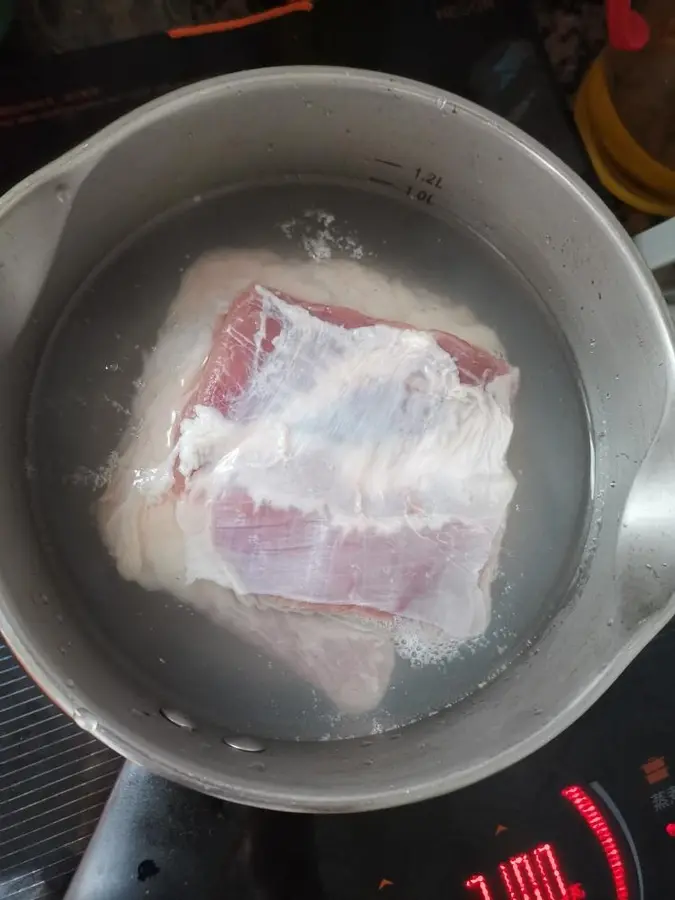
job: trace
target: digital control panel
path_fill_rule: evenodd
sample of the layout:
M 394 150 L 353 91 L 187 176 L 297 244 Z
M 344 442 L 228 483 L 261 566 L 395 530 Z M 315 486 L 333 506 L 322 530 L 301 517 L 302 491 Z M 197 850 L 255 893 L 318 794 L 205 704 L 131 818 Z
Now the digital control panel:
M 604 805 L 599 795 L 601 788 L 596 784 L 596 790 L 578 785 L 568 785 L 560 791 L 560 798 L 568 803 L 577 814 L 577 830 L 571 846 L 566 846 L 570 840 L 560 835 L 507 856 L 492 866 L 490 870 L 472 875 L 463 883 L 469 895 L 482 900 L 588 900 L 592 895 L 612 897 L 618 900 L 631 900 L 631 883 L 635 881 L 634 860 L 625 854 L 622 845 L 631 841 L 629 837 L 619 835 L 620 828 L 612 824 L 608 816 L 607 795 Z M 495 836 L 505 835 L 508 830 L 505 825 L 497 825 Z M 589 879 L 593 884 L 593 894 L 588 893 Z M 586 871 L 588 862 L 593 866 L 593 874 Z M 584 863 L 577 863 L 577 858 L 583 854 Z M 569 826 L 574 827 L 573 819 L 569 816 Z M 601 872 L 605 864 L 604 878 Z
M 318 873 L 327 900 L 512 900 L 662 900 L 675 897 L 675 713 L 669 673 L 675 666 L 675 630 L 658 637 L 601 700 L 587 714 L 538 752 L 490 778 L 448 796 L 398 809 L 343 817 L 315 817 L 313 829 Z

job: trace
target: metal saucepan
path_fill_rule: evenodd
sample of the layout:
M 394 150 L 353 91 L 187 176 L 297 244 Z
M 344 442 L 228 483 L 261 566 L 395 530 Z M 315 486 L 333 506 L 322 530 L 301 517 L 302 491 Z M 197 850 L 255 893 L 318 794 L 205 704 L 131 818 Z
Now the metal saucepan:
M 0 279 L 2 322 L 0 397 L 0 523 L 0 627 L 11 648 L 44 691 L 82 726 L 123 755 L 167 777 L 227 800 L 285 810 L 356 811 L 417 801 L 462 787 L 513 763 L 554 737 L 592 704 L 673 614 L 675 483 L 675 355 L 664 301 L 641 255 L 598 198 L 556 158 L 516 128 L 460 98 L 402 79 L 358 71 L 293 67 L 237 74 L 189 87 L 140 109 L 18 185 L 0 201 Z M 180 241 L 164 243 L 145 225 L 175 207 L 190 225 L 187 257 L 199 253 L 201 223 L 218 217 L 207 197 L 241 185 L 311 186 L 336 182 L 335 205 L 355 187 L 372 192 L 373 207 L 386 202 L 404 225 L 390 237 L 385 222 L 364 222 L 364 246 L 389 261 L 408 256 L 415 277 L 426 284 L 458 271 L 474 250 L 485 262 L 447 293 L 465 290 L 467 302 L 489 289 L 482 270 L 502 266 L 505 287 L 491 292 L 485 315 L 503 334 L 511 360 L 522 371 L 513 450 L 522 490 L 508 524 L 492 630 L 483 643 L 459 648 L 445 668 L 410 672 L 412 694 L 438 693 L 439 670 L 447 708 L 395 731 L 396 715 L 341 740 L 293 740 L 292 722 L 258 729 L 238 696 L 248 687 L 235 676 L 248 651 L 230 645 L 208 619 L 162 596 L 130 590 L 79 525 L 82 509 L 95 495 L 76 492 L 60 462 L 86 446 L 99 427 L 95 394 L 105 400 L 107 382 L 88 388 L 93 342 L 87 340 L 88 321 L 110 321 L 107 336 L 113 342 L 118 307 L 143 313 L 147 293 L 133 290 L 156 276 L 168 295 L 181 278 Z M 84 403 L 64 392 L 33 428 L 26 425 L 37 394 L 59 381 L 46 362 L 60 353 L 80 374 Z M 220 243 L 251 241 L 243 212 L 240 232 L 225 222 Z M 447 240 L 429 241 L 424 217 L 447 222 Z M 99 370 L 116 373 L 116 363 L 100 351 Z M 49 513 L 40 514 L 42 494 L 50 494 Z M 512 301 L 514 283 L 526 299 Z

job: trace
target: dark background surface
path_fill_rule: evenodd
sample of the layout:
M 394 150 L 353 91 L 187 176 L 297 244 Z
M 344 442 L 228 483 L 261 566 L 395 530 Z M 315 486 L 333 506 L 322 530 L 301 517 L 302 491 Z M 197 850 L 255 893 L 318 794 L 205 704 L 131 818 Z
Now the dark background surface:
M 200 897 L 358 898 L 471 897 L 462 882 L 476 871 L 486 871 L 494 884 L 499 861 L 548 839 L 555 842 L 569 879 L 587 884 L 589 900 L 614 898 L 605 857 L 579 818 L 558 795 L 566 783 L 600 781 L 621 806 L 643 859 L 649 898 L 675 896 L 667 860 L 673 848 L 665 831 L 671 802 L 670 777 L 656 787 L 647 783 L 640 767 L 648 759 L 675 751 L 668 673 L 672 660 L 673 630 L 660 637 L 593 712 L 545 751 L 507 773 L 455 796 L 405 810 L 352 818 L 309 819 L 235 808 L 177 789 L 130 768 L 106 817 L 107 830 L 92 848 L 89 867 L 73 900 Z M 584 37 L 584 22 L 598 22 L 598 4 L 539 3 L 536 18 L 526 4 L 507 0 L 460 0 L 436 4 L 430 0 L 321 0 L 313 13 L 295 15 L 233 33 L 173 42 L 163 34 L 57 54 L 74 36 L 39 26 L 48 3 L 26 3 L 0 54 L 0 189 L 4 189 L 134 107 L 185 83 L 237 69 L 289 63 L 329 63 L 385 70 L 430 82 L 474 99 L 514 121 L 557 152 L 586 178 L 592 177 L 568 112 L 569 91 L 599 38 Z M 55 710 L 0 644 L 0 899 L 40 900 L 61 897 L 94 828 L 121 764 L 117 757 Z M 637 871 L 626 838 L 614 822 L 632 881 L 632 897 L 639 897 Z M 503 820 L 507 832 L 494 833 Z
M 230 33 L 176 41 L 163 34 L 59 55 L 25 57 L 31 47 L 21 30 L 0 62 L 0 142 L 3 188 L 139 104 L 188 82 L 244 68 L 289 64 L 326 64 L 359 66 L 393 72 L 437 84 L 481 102 L 508 117 L 526 100 L 527 109 L 517 115 L 519 124 L 530 127 L 544 143 L 558 142 L 557 152 L 580 169 L 582 158 L 568 118 L 567 128 L 560 128 L 560 117 L 568 117 L 565 88 L 556 82 L 537 31 L 537 21 L 524 1 L 472 0 L 481 13 L 459 14 L 473 5 L 461 2 L 451 18 L 446 11 L 453 8 L 430 0 L 320 0 L 312 14 L 299 13 L 271 22 Z M 491 78 L 492 67 L 517 38 L 506 76 Z M 546 90 L 529 99 L 528 79 L 546 83 Z

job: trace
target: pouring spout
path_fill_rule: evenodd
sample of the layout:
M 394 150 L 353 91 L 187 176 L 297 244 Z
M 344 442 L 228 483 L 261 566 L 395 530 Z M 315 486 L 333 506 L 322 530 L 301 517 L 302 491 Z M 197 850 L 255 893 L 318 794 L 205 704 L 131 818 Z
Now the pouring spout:
M 648 619 L 675 612 L 675 396 L 671 385 L 668 402 L 661 427 L 640 468 L 630 491 L 620 522 L 617 561 L 621 591 L 621 613 L 625 624 L 630 631 Z

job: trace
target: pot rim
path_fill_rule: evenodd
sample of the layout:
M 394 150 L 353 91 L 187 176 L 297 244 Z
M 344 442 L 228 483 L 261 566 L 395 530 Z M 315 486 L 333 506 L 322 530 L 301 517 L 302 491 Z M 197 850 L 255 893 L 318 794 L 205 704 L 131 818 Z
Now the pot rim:
M 583 691 L 572 696 L 562 713 L 531 728 L 524 738 L 474 767 L 430 777 L 411 774 L 410 780 L 380 789 L 369 786 L 367 777 L 352 789 L 318 790 L 311 784 L 292 790 L 257 778 L 253 773 L 245 778 L 214 780 L 200 764 L 180 758 L 127 726 L 114 714 L 95 715 L 94 728 L 77 713 L 90 706 L 80 685 L 66 689 L 55 667 L 35 653 L 30 633 L 0 598 L 0 631 L 27 672 L 55 704 L 112 749 L 128 759 L 170 779 L 209 794 L 239 803 L 287 811 L 334 812 L 369 810 L 417 802 L 455 790 L 492 775 L 532 753 L 567 728 L 591 706 L 675 613 L 675 598 L 637 627 L 624 647 Z M 200 97 L 208 98 L 250 87 L 278 86 L 280 77 L 293 84 L 342 83 L 393 92 L 434 106 L 440 95 L 459 112 L 500 132 L 560 178 L 604 228 L 642 278 L 645 295 L 658 304 L 659 292 L 646 266 L 630 238 L 591 188 L 550 151 L 507 121 L 458 96 L 409 79 L 358 69 L 316 66 L 293 66 L 249 70 L 217 77 L 178 89 L 129 113 L 14 186 L 0 200 L 0 220 L 19 202 L 44 184 L 55 183 L 69 174 L 85 177 L 109 150 L 154 122 L 172 115 Z

